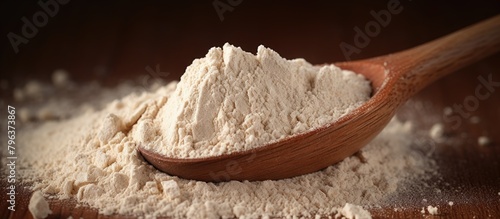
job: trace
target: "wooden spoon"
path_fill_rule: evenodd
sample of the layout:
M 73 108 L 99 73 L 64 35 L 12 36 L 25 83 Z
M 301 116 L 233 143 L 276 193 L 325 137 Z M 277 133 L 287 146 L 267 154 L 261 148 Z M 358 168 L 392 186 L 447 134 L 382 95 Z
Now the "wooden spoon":
M 232 180 L 260 180 L 281 179 L 314 172 L 336 163 L 352 155 L 369 142 L 385 127 L 400 106 L 413 95 L 434 81 L 458 69 L 475 62 L 500 50 L 500 15 L 499 15 L 449 35 L 411 49 L 396 53 L 360 61 L 335 63 L 340 67 L 363 75 L 372 82 L 373 95 L 365 104 L 334 122 L 323 127 L 300 134 L 294 135 L 273 143 L 251 150 L 213 157 L 184 159 L 163 156 L 139 147 L 138 149 L 145 159 L 158 169 L 166 173 L 188 179 L 217 182 Z

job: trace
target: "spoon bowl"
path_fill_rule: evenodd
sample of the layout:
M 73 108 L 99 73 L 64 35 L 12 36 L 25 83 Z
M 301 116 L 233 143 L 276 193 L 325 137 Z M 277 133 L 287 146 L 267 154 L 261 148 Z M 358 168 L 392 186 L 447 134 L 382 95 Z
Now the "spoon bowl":
M 255 149 L 218 156 L 202 158 L 171 158 L 148 150 L 138 146 L 138 150 L 146 160 L 158 169 L 166 173 L 188 179 L 216 182 L 234 180 L 248 180 L 252 181 L 282 179 L 301 175 L 318 171 L 338 162 L 355 153 L 372 140 L 388 123 L 402 104 L 417 92 L 438 79 L 458 69 L 466 66 L 490 55 L 500 50 L 500 15 L 489 19 L 446 36 L 411 49 L 396 53 L 359 61 L 335 63 L 339 67 L 346 70 L 350 70 L 363 75 L 370 81 L 373 89 L 371 98 L 361 106 L 335 121 L 325 126 L 276 141 Z

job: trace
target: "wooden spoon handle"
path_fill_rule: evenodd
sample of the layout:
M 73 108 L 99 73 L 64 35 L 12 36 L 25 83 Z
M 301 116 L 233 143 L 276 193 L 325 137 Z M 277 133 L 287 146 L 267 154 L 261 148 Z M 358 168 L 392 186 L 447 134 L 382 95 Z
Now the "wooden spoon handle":
M 407 99 L 417 92 L 436 80 L 452 72 L 468 65 L 499 51 L 500 49 L 500 14 L 491 18 L 453 33 L 430 42 L 408 50 L 374 59 L 374 61 L 383 62 L 387 67 L 389 79 L 397 79 L 392 81 L 396 92 L 402 92 L 403 99 Z

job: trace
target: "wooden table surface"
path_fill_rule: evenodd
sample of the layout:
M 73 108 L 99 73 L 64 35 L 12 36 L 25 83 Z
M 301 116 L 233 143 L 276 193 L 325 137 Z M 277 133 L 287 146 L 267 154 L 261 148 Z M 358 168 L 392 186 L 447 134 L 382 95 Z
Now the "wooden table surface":
M 272 3 L 261 1 L 208 1 L 196 5 L 188 3 L 169 3 L 157 1 L 124 2 L 73 1 L 60 6 L 56 14 L 38 28 L 38 33 L 19 46 L 16 54 L 7 36 L 0 41 L 0 73 L 2 109 L 8 104 L 16 105 L 11 99 L 13 87 L 24 85 L 28 79 L 48 81 L 54 69 L 63 68 L 69 71 L 73 80 L 80 82 L 97 80 L 110 87 L 122 81 L 147 75 L 165 80 L 177 79 L 194 58 L 202 57 L 211 46 L 222 46 L 225 41 L 240 46 L 245 50 L 255 52 L 258 45 L 262 44 L 275 50 L 286 58 L 302 57 L 314 64 L 366 58 L 398 51 L 420 44 L 500 13 L 500 1 L 486 1 L 442 3 L 411 0 L 343 3 L 292 1 L 285 3 Z M 400 112 L 401 116 L 415 121 L 420 131 L 425 131 L 436 122 L 443 122 L 448 141 L 436 144 L 433 156 L 439 167 L 439 177 L 426 182 L 440 189 L 440 193 L 431 188 L 397 195 L 396 205 L 369 210 L 375 218 L 500 218 L 500 97 L 500 86 L 492 86 L 489 98 L 477 101 L 477 106 L 465 108 L 464 112 L 453 111 L 454 121 L 442 114 L 445 107 L 457 107 L 467 105 L 476 94 L 476 87 L 481 85 L 480 76 L 500 83 L 500 54 L 496 54 L 444 78 L 422 91 Z M 388 3 L 399 3 L 401 10 L 396 14 L 392 14 L 389 22 L 378 31 L 358 53 L 345 56 L 339 46 L 343 42 L 354 45 L 355 26 L 363 29 L 368 22 L 376 20 L 369 11 L 390 10 Z M 0 29 L 2 37 L 11 32 L 22 36 L 23 16 L 30 18 L 42 8 L 34 2 L 4 1 L 0 5 Z M 54 213 L 48 218 L 79 218 L 125 218 L 118 215 L 107 217 L 97 214 L 97 210 L 84 207 L 75 208 L 76 203 L 51 201 L 50 205 Z M 0 206 L 0 218 L 33 218 L 27 210 L 30 192 L 19 188 L 15 212 L 7 211 L 6 190 L 2 190 Z M 224 12 L 222 22 L 212 2 L 222 2 L 232 9 Z M 434 216 L 420 213 L 421 208 L 428 205 L 439 206 L 439 214 Z M 478 145 L 477 138 L 483 135 L 488 136 L 492 142 L 485 146 Z M 481 118 L 479 123 L 470 123 L 472 115 Z M 145 70 L 148 66 L 155 70 L 158 65 L 161 74 Z M 0 185 L 5 188 L 6 180 L 3 176 Z M 2 153 L 5 146 L 2 139 Z M 448 205 L 449 200 L 453 202 L 453 206 Z M 394 206 L 401 208 L 395 212 Z

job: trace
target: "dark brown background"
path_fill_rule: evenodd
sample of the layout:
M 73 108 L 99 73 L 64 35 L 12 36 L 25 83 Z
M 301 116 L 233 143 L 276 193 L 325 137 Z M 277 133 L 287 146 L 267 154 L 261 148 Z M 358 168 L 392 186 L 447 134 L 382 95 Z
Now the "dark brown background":
M 162 72 L 169 73 L 160 77 L 165 80 L 178 79 L 194 58 L 203 57 L 210 47 L 223 45 L 226 41 L 254 53 L 258 45 L 262 44 L 273 49 L 286 58 L 304 58 L 314 64 L 342 61 L 346 59 L 339 48 L 341 42 L 353 44 L 354 32 L 353 28 L 357 26 L 363 29 L 367 22 L 374 20 L 369 11 L 387 9 L 387 1 L 346 1 L 338 2 L 316 1 L 289 1 L 273 2 L 244 0 L 231 11 L 225 12 L 223 22 L 219 18 L 211 1 L 200 1 L 196 4 L 187 1 L 170 3 L 166 1 L 86 1 L 71 0 L 68 4 L 60 6 L 58 14 L 50 19 L 28 43 L 19 45 L 19 52 L 15 54 L 6 35 L 11 32 L 21 35 L 22 19 L 23 15 L 30 19 L 41 9 L 35 1 L 3 1 L 0 5 L 0 75 L 2 104 L 17 104 L 11 101 L 11 92 L 14 87 L 23 85 L 29 78 L 49 81 L 53 70 L 63 68 L 70 72 L 72 79 L 79 82 L 97 80 L 110 87 L 126 79 L 134 79 L 147 74 L 146 67 L 159 65 Z M 402 211 L 394 212 L 392 207 L 372 210 L 374 217 L 427 217 L 419 213 L 421 207 L 431 204 L 439 206 L 440 218 L 453 217 L 473 218 L 500 217 L 500 130 L 500 94 L 495 91 L 488 100 L 481 101 L 478 109 L 470 113 L 481 118 L 480 124 L 470 124 L 465 117 L 459 129 L 451 129 L 451 124 L 445 123 L 446 133 L 453 141 L 437 145 L 435 157 L 438 162 L 443 180 L 428 182 L 438 184 L 443 191 L 438 194 L 431 189 L 398 195 L 399 205 L 406 208 Z M 359 54 L 352 55 L 350 59 L 361 59 L 403 50 L 431 40 L 500 13 L 500 1 L 495 0 L 442 2 L 411 0 L 400 0 L 403 12 L 392 16 L 391 21 Z M 414 110 L 412 105 L 407 106 L 407 116 L 419 123 L 420 130 L 425 130 L 434 122 L 443 121 L 442 112 L 444 107 L 462 103 L 467 95 L 473 95 L 475 87 L 479 84 L 477 77 L 492 75 L 494 81 L 500 81 L 500 55 L 496 54 L 439 81 L 423 91 L 413 99 L 423 103 L 423 109 Z M 74 216 L 96 217 L 96 212 L 85 208 L 73 209 L 75 203 L 64 205 L 54 202 L 50 205 L 56 212 L 51 218 Z M 25 209 L 28 192 L 24 191 L 19 198 L 21 202 L 13 215 L 7 209 L 3 200 L 0 211 L 1 218 L 31 218 Z M 479 135 L 488 135 L 494 142 L 487 146 L 478 146 L 476 140 Z M 450 208 L 446 201 L 452 201 L 456 204 Z M 422 197 L 428 199 L 428 203 L 422 203 Z M 2 200 L 6 197 L 2 189 Z

